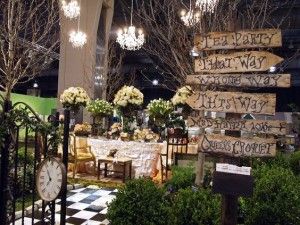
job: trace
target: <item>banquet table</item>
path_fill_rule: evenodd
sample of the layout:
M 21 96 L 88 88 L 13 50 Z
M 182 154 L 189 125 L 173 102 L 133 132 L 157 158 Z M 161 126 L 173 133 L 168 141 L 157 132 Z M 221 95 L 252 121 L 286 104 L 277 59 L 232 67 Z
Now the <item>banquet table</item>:
M 115 155 L 116 163 L 118 159 L 124 157 L 132 159 L 132 177 L 136 178 L 143 177 L 155 177 L 160 169 L 160 153 L 166 152 L 167 146 L 166 142 L 161 143 L 153 142 L 122 141 L 120 140 L 111 140 L 103 138 L 87 138 L 87 144 L 91 146 L 91 151 L 96 157 L 98 159 L 108 155 L 111 150 L 116 149 L 118 150 Z M 189 144 L 188 153 L 193 154 L 197 154 L 198 149 L 198 145 L 194 144 Z M 90 163 L 86 163 L 85 171 L 90 171 Z M 81 143 L 80 138 L 78 138 L 78 142 Z M 81 166 L 80 171 L 84 171 Z

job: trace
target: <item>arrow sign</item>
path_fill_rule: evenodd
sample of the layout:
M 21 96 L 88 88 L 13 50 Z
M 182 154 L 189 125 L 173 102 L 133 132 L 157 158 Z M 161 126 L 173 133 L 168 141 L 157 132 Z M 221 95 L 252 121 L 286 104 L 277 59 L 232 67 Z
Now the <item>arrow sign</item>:
M 188 126 L 191 127 L 209 128 L 216 130 L 224 130 L 239 131 L 243 131 L 255 133 L 262 133 L 278 135 L 285 135 L 287 131 L 287 124 L 285 121 L 271 120 L 236 120 L 234 119 L 228 120 L 220 118 L 216 119 L 207 118 L 195 117 L 190 116 L 188 119 Z
M 275 115 L 276 95 L 274 94 L 263 94 L 232 92 L 216 92 L 208 91 L 206 92 L 196 92 L 191 96 L 187 100 L 187 104 L 191 106 L 193 109 L 217 112 L 245 113 L 266 114 Z
M 212 153 L 226 155 L 233 157 L 272 157 L 276 155 L 276 139 L 266 139 L 256 138 L 250 139 L 236 138 L 228 136 L 214 135 L 204 135 L 200 141 L 200 151 L 207 153 Z
M 290 83 L 291 78 L 291 74 L 211 74 L 209 75 L 191 75 L 187 76 L 186 83 L 188 84 L 211 85 L 221 86 L 242 87 L 279 87 L 286 88 L 290 87 L 291 81 Z
M 214 54 L 204 58 L 199 58 L 195 60 L 195 71 L 201 73 L 231 73 L 246 72 L 267 71 L 270 67 L 276 65 L 284 60 L 280 57 L 275 55 L 268 52 L 258 51 L 248 51 L 246 52 L 237 52 L 230 54 L 223 55 L 221 54 Z
M 196 35 L 194 41 L 195 46 L 198 51 L 205 50 L 233 49 L 254 48 L 282 47 L 282 39 L 281 30 L 277 29 L 264 29 L 262 30 L 244 30 L 233 32 L 211 32 L 207 34 L 203 35 Z

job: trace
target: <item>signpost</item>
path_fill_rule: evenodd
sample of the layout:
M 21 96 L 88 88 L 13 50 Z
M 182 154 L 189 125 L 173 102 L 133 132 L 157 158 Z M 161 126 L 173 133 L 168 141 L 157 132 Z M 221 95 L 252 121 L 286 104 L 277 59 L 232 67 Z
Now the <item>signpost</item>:
M 286 88 L 291 86 L 290 82 L 291 76 L 288 74 L 249 74 L 249 72 L 263 72 L 269 70 L 269 68 L 283 62 L 282 58 L 266 51 L 250 51 L 245 51 L 233 52 L 229 50 L 227 54 L 219 54 L 206 52 L 206 57 L 200 57 L 195 60 L 195 72 L 202 75 L 191 75 L 187 77 L 186 83 L 207 86 L 211 85 L 225 87 L 247 87 L 262 88 L 279 87 Z M 232 91 L 230 92 L 215 92 L 209 91 L 203 92 L 197 91 L 186 101 L 193 109 L 206 111 L 219 112 L 226 112 L 228 117 L 226 120 L 203 118 L 189 117 L 189 125 L 204 128 L 212 128 L 216 130 L 223 130 L 236 132 L 243 131 L 258 133 L 277 134 L 281 135 L 286 133 L 286 123 L 282 121 L 240 120 L 241 113 L 267 114 L 271 115 L 275 114 L 276 94 L 266 94 L 244 93 Z M 275 29 L 268 29 L 233 31 L 236 24 L 236 13 L 231 12 L 228 27 L 231 32 L 213 32 L 202 35 L 195 35 L 195 49 L 199 51 L 206 51 L 261 48 L 282 47 L 282 39 L 281 30 Z M 273 157 L 276 153 L 276 143 L 275 139 L 267 139 L 255 138 L 251 139 L 228 136 L 214 135 L 203 135 L 199 143 L 199 148 L 203 152 L 234 158 L 239 157 Z M 223 194 L 222 201 L 222 225 L 237 225 L 237 208 L 239 196 L 251 196 L 253 189 L 253 177 L 239 174 L 231 174 L 219 172 L 215 172 L 214 177 L 214 192 Z M 222 158 L 223 162 L 228 159 Z
M 225 54 L 216 54 L 210 55 L 204 58 L 199 58 L 195 60 L 195 72 L 208 73 L 233 73 L 248 72 L 267 71 L 270 67 L 276 65 L 284 60 L 280 57 L 268 52 L 258 51 L 247 51 L 245 52 L 237 52 L 229 54 L 223 55 Z
M 226 155 L 232 157 L 274 157 L 276 153 L 276 139 L 265 139 L 257 138 L 249 139 L 237 138 L 229 136 L 215 135 L 204 135 L 200 141 L 200 148 L 202 152 L 208 153 L 212 153 Z
M 281 30 L 275 29 L 265 29 L 261 30 L 244 30 L 233 32 L 212 32 L 205 35 L 196 35 L 194 40 L 195 46 L 198 50 L 208 50 L 231 49 L 257 48 L 278 47 L 282 46 Z
M 224 119 L 213 119 L 209 118 L 191 117 L 191 115 L 188 119 L 188 126 L 192 127 L 209 128 L 216 130 L 224 130 L 239 131 L 243 131 L 255 133 L 261 133 L 279 135 L 285 135 L 287 131 L 287 124 L 285 121 L 271 120 L 244 120 L 228 119 L 230 120 Z
M 203 110 L 217 112 L 245 113 L 266 114 L 273 115 L 275 114 L 276 94 L 257 94 L 237 92 L 216 92 L 208 91 L 206 92 L 195 92 L 192 96 L 188 98 L 187 103 L 189 105 L 194 109 L 199 110 Z
M 286 88 L 290 87 L 291 83 L 290 82 L 291 78 L 291 74 L 210 74 L 208 75 L 191 75 L 187 76 L 186 83 L 188 84 L 211 85 L 220 86 L 243 87 L 253 87 L 257 88 L 266 87 L 274 88 L 277 87 Z

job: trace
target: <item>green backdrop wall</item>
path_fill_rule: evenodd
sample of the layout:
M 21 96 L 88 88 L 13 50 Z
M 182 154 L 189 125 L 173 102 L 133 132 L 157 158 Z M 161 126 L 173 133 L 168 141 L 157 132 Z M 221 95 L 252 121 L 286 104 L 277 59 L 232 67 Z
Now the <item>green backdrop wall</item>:
M 18 94 L 13 93 L 11 97 L 12 102 L 13 104 L 17 102 L 23 102 L 27 104 L 31 107 L 32 107 L 35 112 L 40 115 L 50 115 L 52 112 L 52 110 L 57 108 L 57 99 L 55 98 L 44 98 L 26 95 Z

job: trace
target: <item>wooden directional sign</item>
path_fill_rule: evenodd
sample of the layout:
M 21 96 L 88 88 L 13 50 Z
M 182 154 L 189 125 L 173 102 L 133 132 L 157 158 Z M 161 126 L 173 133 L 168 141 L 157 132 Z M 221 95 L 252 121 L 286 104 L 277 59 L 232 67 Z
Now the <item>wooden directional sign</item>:
M 234 157 L 272 157 L 276 155 L 276 139 L 266 139 L 256 138 L 250 139 L 236 138 L 228 136 L 214 135 L 204 135 L 200 141 L 200 151 L 207 153 L 213 153 L 226 155 Z
M 199 58 L 195 60 L 195 72 L 208 73 L 231 73 L 248 72 L 265 71 L 269 70 L 270 67 L 276 65 L 284 60 L 280 57 L 268 52 L 258 51 L 248 51 L 246 52 L 237 52 L 230 54 L 214 54 L 204 58 Z
M 217 112 L 245 113 L 268 114 L 273 115 L 275 114 L 276 96 L 275 94 L 263 94 L 232 92 L 216 92 L 209 91 L 205 92 L 195 92 L 192 96 L 187 99 L 187 104 L 191 106 L 194 110 L 201 110 Z
M 255 133 L 264 133 L 278 135 L 285 135 L 287 132 L 287 124 L 285 121 L 269 120 L 238 120 L 232 119 L 228 120 L 220 118 L 218 119 L 195 117 L 190 116 L 188 119 L 188 126 L 191 127 L 209 128 L 216 130 L 224 130 L 239 131 L 243 131 Z
M 186 83 L 189 84 L 212 85 L 221 86 L 244 87 L 279 87 L 286 88 L 290 87 L 291 83 L 291 74 L 210 74 L 208 75 L 191 75 L 187 76 Z
M 208 50 L 231 49 L 257 48 L 276 47 L 282 47 L 282 39 L 281 30 L 275 29 L 265 29 L 263 30 L 243 30 L 235 32 L 213 32 L 203 35 L 196 35 L 194 40 L 195 46 L 198 50 Z

